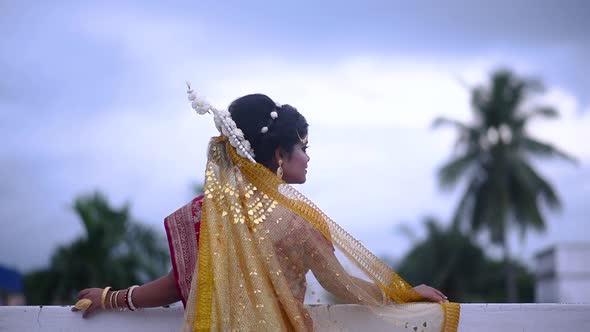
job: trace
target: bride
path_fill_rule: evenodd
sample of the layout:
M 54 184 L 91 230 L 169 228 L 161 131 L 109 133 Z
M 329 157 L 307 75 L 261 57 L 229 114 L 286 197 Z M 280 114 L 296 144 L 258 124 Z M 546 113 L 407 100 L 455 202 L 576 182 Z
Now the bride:
M 181 300 L 185 306 L 183 330 L 231 330 L 308 331 L 314 328 L 313 320 L 303 304 L 307 284 L 306 275 L 310 270 L 325 289 L 344 303 L 364 304 L 388 316 L 393 331 L 457 331 L 459 305 L 448 301 L 440 291 L 425 285 L 411 286 L 306 198 L 289 184 L 305 183 L 309 158 L 306 151 L 308 147 L 308 122 L 293 106 L 277 104 L 266 95 L 258 94 L 247 95 L 232 102 L 227 111 L 214 108 L 196 95 L 189 85 L 188 95 L 197 114 L 212 114 L 220 135 L 209 142 L 204 195 L 198 197 L 166 218 L 165 223 L 171 254 L 173 269 L 168 275 L 142 286 L 135 285 L 123 290 L 112 290 L 108 287 L 81 290 L 76 308 L 85 310 L 84 317 L 100 309 L 116 309 L 135 310 L 139 308 L 160 306 Z M 359 273 L 353 275 L 342 267 L 353 265 Z M 435 302 L 429 304 L 414 302 Z

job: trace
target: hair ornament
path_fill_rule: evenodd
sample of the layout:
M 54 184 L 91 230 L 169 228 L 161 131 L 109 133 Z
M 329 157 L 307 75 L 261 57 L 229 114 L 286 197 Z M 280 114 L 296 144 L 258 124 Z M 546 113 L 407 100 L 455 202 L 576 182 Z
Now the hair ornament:
M 253 162 L 256 162 L 254 158 L 255 156 L 254 152 L 249 141 L 245 139 L 243 131 L 238 128 L 227 110 L 220 109 L 216 109 L 203 99 L 198 97 L 196 93 L 192 90 L 189 82 L 187 82 L 187 92 L 189 101 L 191 101 L 191 105 L 198 115 L 202 115 L 209 113 L 213 115 L 215 124 L 220 133 L 224 136 L 228 137 L 229 142 L 236 150 L 239 155 Z

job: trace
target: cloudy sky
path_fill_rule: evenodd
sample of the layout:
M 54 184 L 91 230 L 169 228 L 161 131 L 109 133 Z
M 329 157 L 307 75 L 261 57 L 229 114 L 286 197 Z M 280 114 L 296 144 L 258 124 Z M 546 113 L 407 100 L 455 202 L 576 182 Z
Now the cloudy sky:
M 547 93 L 538 100 L 561 110 L 561 120 L 533 123 L 530 129 L 537 137 L 553 142 L 580 159 L 578 166 L 541 160 L 536 163 L 543 174 L 554 183 L 565 205 L 560 214 L 548 214 L 548 233 L 528 236 L 525 244 L 513 246 L 520 258 L 529 259 L 535 251 L 562 241 L 579 241 L 589 237 L 590 157 L 590 42 L 588 38 L 590 6 L 586 1 L 470 1 L 364 1 L 301 1 L 285 3 L 274 1 L 225 2 L 213 1 L 160 1 L 40 2 L 0 1 L 0 207 L 0 264 L 26 270 L 45 265 L 54 247 L 81 235 L 81 226 L 70 208 L 75 196 L 101 189 L 117 206 L 129 200 L 134 216 L 163 232 L 162 219 L 191 198 L 190 184 L 202 179 L 207 140 L 216 133 L 211 119 L 197 117 L 186 102 L 184 83 L 187 79 L 214 104 L 223 107 L 242 94 L 262 92 L 281 103 L 290 103 L 304 113 L 310 123 L 311 162 L 307 183 L 299 188 L 338 222 L 379 255 L 401 257 L 412 242 L 394 229 L 403 222 L 419 231 L 422 216 L 433 215 L 448 221 L 460 191 L 442 192 L 437 187 L 435 170 L 450 156 L 454 134 L 447 130 L 431 131 L 430 124 L 438 114 L 470 120 L 467 87 L 484 82 L 492 70 L 506 65 L 520 74 L 536 76 L 546 83 Z

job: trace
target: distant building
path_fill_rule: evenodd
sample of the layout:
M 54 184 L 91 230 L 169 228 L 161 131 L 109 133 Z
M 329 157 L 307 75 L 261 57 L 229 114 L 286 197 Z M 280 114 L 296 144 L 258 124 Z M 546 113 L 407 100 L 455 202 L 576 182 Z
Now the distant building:
M 21 274 L 15 270 L 13 270 L 0 266 L 0 305 L 25 305 L 24 290 Z
M 536 287 L 535 292 L 536 302 L 541 303 L 553 302 L 556 303 L 590 303 L 590 242 L 585 243 L 565 243 L 556 245 L 540 252 L 536 256 Z

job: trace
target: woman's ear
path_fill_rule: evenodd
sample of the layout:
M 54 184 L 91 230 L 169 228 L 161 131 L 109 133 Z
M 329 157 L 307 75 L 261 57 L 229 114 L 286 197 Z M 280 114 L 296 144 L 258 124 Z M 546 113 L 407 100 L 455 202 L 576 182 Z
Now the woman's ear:
M 283 160 L 286 159 L 286 155 L 287 155 L 285 151 L 282 147 L 277 147 L 274 152 L 274 159 L 277 165 L 279 161 L 279 160 Z

